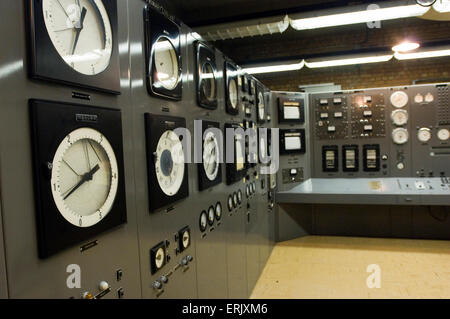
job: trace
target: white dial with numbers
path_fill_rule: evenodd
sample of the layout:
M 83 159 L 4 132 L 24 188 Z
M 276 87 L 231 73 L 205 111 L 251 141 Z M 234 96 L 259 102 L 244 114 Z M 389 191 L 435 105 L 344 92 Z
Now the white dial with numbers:
M 157 146 L 156 153 L 155 169 L 158 182 L 161 189 L 167 196 L 173 196 L 177 194 L 182 184 L 184 177 L 185 163 L 183 147 L 177 134 L 170 130 L 164 133 L 160 138 Z
M 179 70 L 178 59 L 176 51 L 173 45 L 170 40 L 162 36 L 154 45 L 154 60 L 156 71 L 156 75 L 158 82 L 156 84 L 161 86 L 168 90 L 173 90 L 177 85 L 179 81 Z
M 391 117 L 392 120 L 395 125 L 400 126 L 407 124 L 408 120 L 408 112 L 405 110 L 396 110 L 392 112 Z
M 228 91 L 230 103 L 231 103 L 231 107 L 234 109 L 236 109 L 238 105 L 238 95 L 237 90 L 238 92 L 236 81 L 233 77 L 233 79 L 231 79 L 229 83 L 229 87 Z
M 417 135 L 420 142 L 425 143 L 431 140 L 432 136 L 431 131 L 429 128 L 420 128 L 418 131 L 418 135 Z
M 407 143 L 409 139 L 409 134 L 407 130 L 407 129 L 402 128 L 398 128 L 392 131 L 392 137 L 395 144 L 401 145 Z
M 45 23 L 48 34 L 57 52 L 68 65 L 77 72 L 87 75 L 95 75 L 101 73 L 108 67 L 112 53 L 113 44 L 111 23 L 106 10 L 101 0 L 43 0 L 42 3 Z
M 205 173 L 207 177 L 210 181 L 214 181 L 218 175 L 219 169 L 219 146 L 217 138 L 212 131 L 206 133 L 203 145 L 203 165 Z
M 437 137 L 438 135 L 439 140 L 443 141 L 447 141 L 450 137 L 450 131 L 447 129 L 440 129 L 438 132 Z
M 67 135 L 60 144 L 54 156 L 52 164 L 51 185 L 53 198 L 58 209 L 62 216 L 73 225 L 79 227 L 90 227 L 100 222 L 111 210 L 117 193 L 119 174 L 117 161 L 112 147 L 108 140 L 99 132 L 90 128 L 80 128 Z
M 409 100 L 409 98 L 407 94 L 405 92 L 401 91 L 397 91 L 393 93 L 390 98 L 391 104 L 396 108 L 402 108 L 406 106 Z

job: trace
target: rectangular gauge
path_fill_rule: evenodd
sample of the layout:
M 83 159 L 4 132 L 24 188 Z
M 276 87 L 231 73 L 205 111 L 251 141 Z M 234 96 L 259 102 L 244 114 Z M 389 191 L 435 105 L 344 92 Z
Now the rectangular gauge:
M 239 113 L 240 99 L 238 87 L 238 79 L 239 79 L 237 66 L 227 60 L 224 64 L 225 93 L 226 101 L 226 113 L 233 115 L 238 115 Z M 242 87 L 246 86 L 246 83 L 242 83 Z M 245 80 L 247 78 L 244 76 Z
M 286 130 L 280 130 L 280 154 L 304 154 L 306 151 L 306 147 L 305 140 L 306 142 L 305 133 L 305 129 L 288 129 Z
M 246 149 L 245 144 L 245 132 L 243 127 L 244 126 L 236 123 L 225 123 L 225 138 L 226 152 L 230 152 L 229 147 L 233 146 L 233 157 L 229 159 L 230 155 L 226 153 L 226 181 L 227 185 L 233 184 L 243 179 L 246 174 L 246 167 L 245 153 Z M 233 129 L 234 130 L 233 135 L 229 135 Z M 232 137 L 233 141 L 227 140 Z
M 380 146 L 376 144 L 374 145 L 364 145 L 363 148 L 363 168 L 365 172 L 375 172 L 380 171 Z
M 280 98 L 278 100 L 278 105 L 279 123 L 296 123 L 301 124 L 305 123 L 305 112 L 304 108 L 305 106 L 304 99 Z
M 322 168 L 324 172 L 338 172 L 339 168 L 338 151 L 338 146 L 332 145 L 334 146 L 323 146 L 322 149 Z
M 197 92 L 197 104 L 201 107 L 209 109 L 216 109 L 218 105 L 217 96 L 217 69 L 215 51 L 203 43 L 197 41 L 194 46 L 196 51 L 196 72 L 194 72 L 195 76 Z
M 343 160 L 343 171 L 346 172 L 357 172 L 359 169 L 359 150 L 358 145 L 344 145 L 343 148 L 342 152 Z

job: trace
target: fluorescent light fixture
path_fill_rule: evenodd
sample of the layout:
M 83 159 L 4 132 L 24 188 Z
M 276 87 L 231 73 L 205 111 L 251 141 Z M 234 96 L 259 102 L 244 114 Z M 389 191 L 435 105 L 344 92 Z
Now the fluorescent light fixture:
M 366 55 L 362 56 L 360 55 L 354 56 L 356 55 L 341 57 L 331 58 L 327 60 L 319 60 L 305 61 L 305 65 L 309 68 L 319 68 L 341 66 L 352 65 L 374 63 L 383 62 L 387 62 L 393 58 L 393 54 L 381 54 L 379 55 L 372 55 L 370 56 Z
M 210 41 L 224 40 L 231 39 L 265 35 L 276 33 L 283 33 L 289 26 L 289 20 L 288 16 L 277 16 L 265 18 L 241 21 L 207 26 L 196 28 L 196 33 L 200 34 L 205 40 Z
M 433 6 L 433 9 L 438 12 L 441 13 L 446 13 L 450 12 L 450 0 L 437 0 Z
M 305 63 L 304 59 L 300 62 L 292 63 L 288 63 L 284 62 L 284 64 L 264 65 L 256 65 L 244 67 L 244 71 L 249 74 L 255 74 L 272 73 L 290 71 L 299 70 L 303 68 L 305 64 Z
M 447 47 L 441 47 L 433 49 L 424 50 L 424 49 L 421 50 L 416 52 L 404 53 L 396 52 L 394 55 L 396 59 L 401 60 L 406 60 L 417 59 L 428 58 L 439 57 L 450 56 L 450 46 L 445 46 Z
M 409 42 L 404 42 L 402 43 L 397 45 L 392 48 L 393 51 L 396 52 L 406 52 L 415 50 L 419 48 L 420 46 L 420 44 L 419 43 Z
M 382 3 L 377 4 L 378 8 L 373 9 L 363 6 L 355 6 L 353 12 L 337 12 L 333 13 L 329 11 L 322 11 L 322 15 L 318 16 L 310 17 L 298 15 L 294 17 L 291 16 L 290 25 L 297 30 L 305 30 L 329 27 L 371 22 L 413 17 L 421 16 L 427 12 L 430 8 L 421 6 L 414 2 L 406 1 L 400 2 L 391 2 L 390 7 L 381 8 Z M 351 10 L 352 7 L 341 8 L 340 10 Z M 321 14 L 321 10 L 314 14 Z

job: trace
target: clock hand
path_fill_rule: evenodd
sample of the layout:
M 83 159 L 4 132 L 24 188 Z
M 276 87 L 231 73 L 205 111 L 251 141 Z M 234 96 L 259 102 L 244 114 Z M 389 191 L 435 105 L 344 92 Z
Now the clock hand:
M 57 0 L 57 1 L 61 7 L 68 19 L 72 22 L 72 20 L 69 16 L 67 12 L 62 5 L 60 1 L 61 0 Z
M 88 140 L 88 142 L 94 152 L 98 159 L 101 164 L 102 161 L 99 156 L 97 152 L 93 146 L 90 140 Z
M 68 161 L 63 160 L 63 164 L 64 162 L 72 171 L 74 173 L 78 176 L 82 176 L 76 172 L 67 162 Z
M 83 9 L 81 13 L 80 21 L 79 25 L 75 25 L 76 33 L 74 42 L 72 50 L 72 55 L 74 55 L 76 47 L 77 46 L 80 34 L 83 28 L 83 23 L 86 16 L 87 10 L 84 6 Z
M 80 187 L 85 183 L 92 180 L 93 179 L 93 175 L 100 169 L 99 165 L 97 164 L 92 170 L 83 175 L 81 181 L 77 183 L 74 187 L 63 199 L 64 200 L 65 200 L 71 195 Z
M 88 171 L 92 169 L 91 168 L 89 157 L 89 154 L 87 146 L 87 143 L 89 142 L 85 141 L 84 146 L 85 156 L 87 161 L 87 165 Z

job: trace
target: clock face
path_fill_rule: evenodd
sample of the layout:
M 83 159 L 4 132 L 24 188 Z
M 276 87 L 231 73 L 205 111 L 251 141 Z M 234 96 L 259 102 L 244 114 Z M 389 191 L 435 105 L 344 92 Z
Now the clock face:
M 173 196 L 177 194 L 183 182 L 185 166 L 184 153 L 182 145 L 177 134 L 170 130 L 167 130 L 160 138 L 157 146 L 156 153 L 155 169 L 158 182 L 161 189 L 167 196 Z
M 264 97 L 261 91 L 258 96 L 258 115 L 260 120 L 263 120 L 265 116 L 265 110 Z
M 209 101 L 214 101 L 216 98 L 216 92 L 214 70 L 211 64 L 207 62 L 207 63 L 203 64 L 201 72 L 202 81 L 201 88 L 204 97 Z
M 237 90 L 238 92 L 236 80 L 234 78 L 230 80 L 229 85 L 229 97 L 231 104 L 231 106 L 233 109 L 237 109 L 238 101 L 238 95 Z
M 208 132 L 205 137 L 203 147 L 203 167 L 207 177 L 210 181 L 214 181 L 218 175 L 219 169 L 219 148 L 218 141 L 216 137 L 213 132 Z
M 407 94 L 405 92 L 401 91 L 397 91 L 392 94 L 390 98 L 391 104 L 396 108 L 402 108 L 406 106 L 409 100 L 409 98 Z
M 173 45 L 170 40 L 162 36 L 155 44 L 154 61 L 156 72 L 156 77 L 159 82 L 154 85 L 159 85 L 168 90 L 173 90 L 178 84 L 179 76 L 179 72 L 178 59 L 176 51 Z
M 117 161 L 113 150 L 108 140 L 99 132 L 90 128 L 79 128 L 66 136 L 60 144 L 55 154 L 52 165 L 51 186 L 54 201 L 59 211 L 64 218 L 73 225 L 79 227 L 90 227 L 100 222 L 111 210 L 117 193 L 119 176 Z
M 61 57 L 71 68 L 80 73 L 86 75 L 96 75 L 102 72 L 108 67 L 111 58 L 113 45 L 112 34 L 112 28 L 108 14 L 101 0 L 43 0 L 42 2 L 45 25 L 49 36 L 56 50 Z

